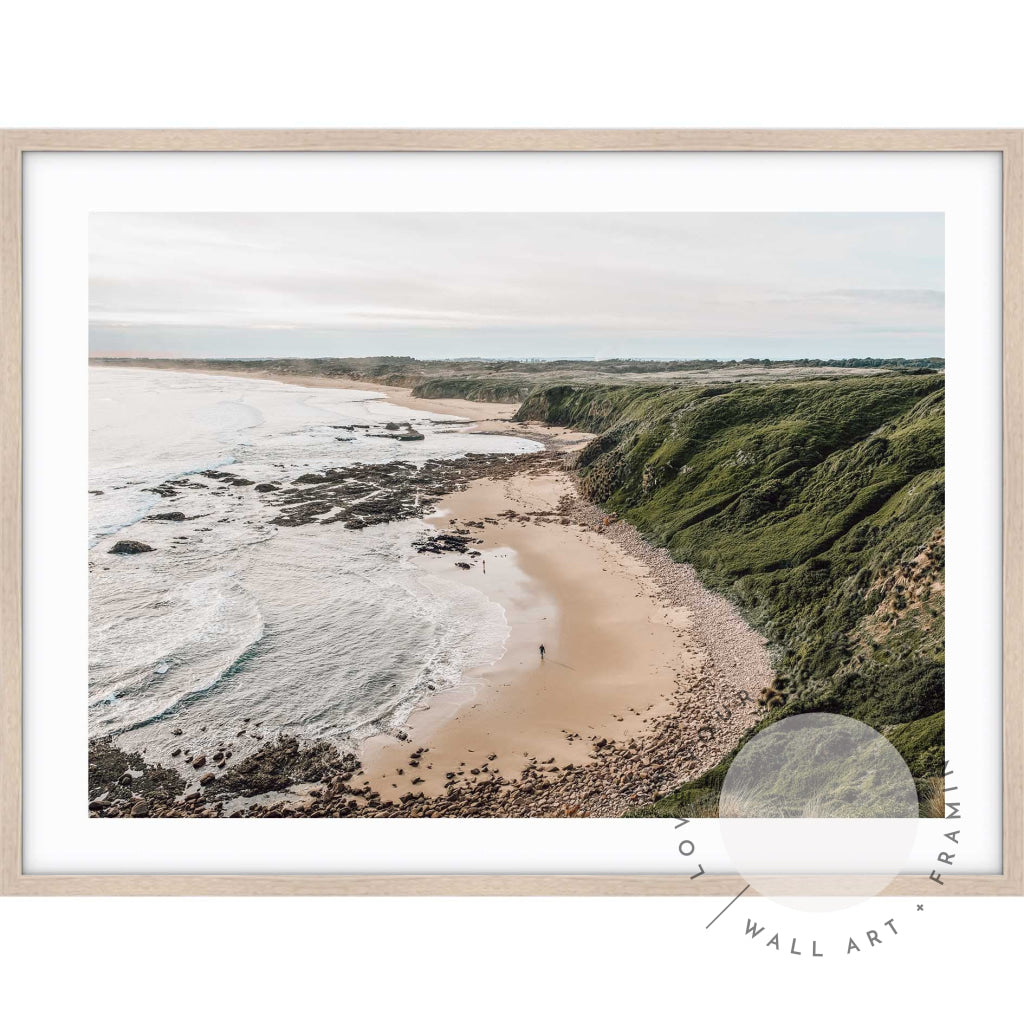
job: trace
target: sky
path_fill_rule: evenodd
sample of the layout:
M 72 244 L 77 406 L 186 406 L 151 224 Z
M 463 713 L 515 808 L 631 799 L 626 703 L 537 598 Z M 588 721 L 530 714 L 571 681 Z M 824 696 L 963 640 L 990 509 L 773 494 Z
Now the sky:
M 99 355 L 223 357 L 409 355 L 425 358 L 618 358 L 753 358 L 941 356 L 944 350 L 944 221 L 942 213 L 93 213 L 90 218 L 90 352 Z

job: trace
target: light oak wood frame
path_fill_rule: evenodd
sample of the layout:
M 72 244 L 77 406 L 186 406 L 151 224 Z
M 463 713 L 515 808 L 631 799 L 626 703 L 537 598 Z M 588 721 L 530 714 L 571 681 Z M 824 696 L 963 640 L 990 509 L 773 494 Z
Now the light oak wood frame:
M 706 876 L 694 884 L 677 875 L 489 875 L 467 874 L 409 875 L 69 875 L 25 874 L 22 869 L 21 700 L 22 696 L 21 395 L 22 309 L 21 305 L 22 163 L 24 153 L 91 151 L 116 152 L 715 152 L 997 152 L 1002 158 L 1003 210 L 1003 869 L 1000 875 L 946 876 L 950 884 L 940 887 L 923 876 L 901 876 L 884 891 L 892 895 L 1024 895 L 1022 832 L 1024 742 L 1024 459 L 1024 195 L 1023 132 L 1015 130 L 473 130 L 217 130 L 19 130 L 0 132 L 0 559 L 0 893 L 15 895 L 734 895 L 744 882 L 733 875 Z M 849 879 L 835 875 L 834 891 L 843 891 Z M 800 878 L 793 877 L 793 891 L 800 891 Z

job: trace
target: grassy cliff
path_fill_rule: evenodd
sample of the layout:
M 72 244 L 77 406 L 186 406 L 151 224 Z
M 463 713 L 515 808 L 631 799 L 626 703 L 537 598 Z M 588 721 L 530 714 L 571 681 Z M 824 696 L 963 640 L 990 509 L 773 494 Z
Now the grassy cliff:
M 851 715 L 889 734 L 919 779 L 934 775 L 941 764 L 944 693 L 944 375 L 920 370 L 875 376 L 710 386 L 554 386 L 535 390 L 516 416 L 585 429 L 600 434 L 579 456 L 578 469 L 584 494 L 634 523 L 649 539 L 695 567 L 706 584 L 728 595 L 772 643 L 778 677 L 762 698 L 772 720 L 781 715 L 815 710 Z M 674 813 L 704 799 L 721 783 L 720 769 L 656 804 L 653 813 Z

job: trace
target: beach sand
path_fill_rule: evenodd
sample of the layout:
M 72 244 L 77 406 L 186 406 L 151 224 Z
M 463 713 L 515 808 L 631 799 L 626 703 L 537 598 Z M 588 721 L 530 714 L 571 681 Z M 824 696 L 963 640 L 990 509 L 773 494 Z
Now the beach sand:
M 428 706 L 414 712 L 405 727 L 406 741 L 382 734 L 367 741 L 360 753 L 366 779 L 384 795 L 416 790 L 431 796 L 442 792 L 449 771 L 457 778 L 486 764 L 490 772 L 514 778 L 530 758 L 564 765 L 586 759 L 593 739 L 625 740 L 643 732 L 650 719 L 668 713 L 680 678 L 694 675 L 703 658 L 688 629 L 689 610 L 667 606 L 654 595 L 649 567 L 626 553 L 613 539 L 575 524 L 562 525 L 560 517 L 538 517 L 529 524 L 506 518 L 471 531 L 482 554 L 468 571 L 454 566 L 464 556 L 420 556 L 423 567 L 472 585 L 504 607 L 511 634 L 505 655 L 495 665 L 472 672 L 460 687 L 434 696 Z M 446 530 L 452 518 L 479 522 L 511 508 L 518 513 L 555 510 L 561 498 L 574 492 L 568 474 L 559 472 L 474 482 L 467 490 L 450 496 L 429 523 Z M 412 752 L 427 747 L 416 769 L 408 767 Z M 539 644 L 547 648 L 543 661 L 539 654 Z
M 356 753 L 363 766 L 356 779 L 390 801 L 417 795 L 405 814 L 486 816 L 489 807 L 505 815 L 619 814 L 673 788 L 718 763 L 760 714 L 754 698 L 773 678 L 765 641 L 749 627 L 725 598 L 706 590 L 692 569 L 645 543 L 633 528 L 579 498 L 569 472 L 551 468 L 550 458 L 535 469 L 497 479 L 481 479 L 446 497 L 428 523 L 439 530 L 468 529 L 478 557 L 454 553 L 418 555 L 420 567 L 477 588 L 504 609 L 510 632 L 505 653 L 495 664 L 468 671 L 460 685 L 430 694 L 398 731 L 369 738 Z M 474 429 L 537 437 L 550 449 L 572 452 L 592 435 L 510 420 L 518 405 L 412 398 L 409 389 L 345 379 L 238 373 L 297 385 L 377 391 L 402 407 L 472 419 Z M 428 801 L 441 798 L 434 812 Z

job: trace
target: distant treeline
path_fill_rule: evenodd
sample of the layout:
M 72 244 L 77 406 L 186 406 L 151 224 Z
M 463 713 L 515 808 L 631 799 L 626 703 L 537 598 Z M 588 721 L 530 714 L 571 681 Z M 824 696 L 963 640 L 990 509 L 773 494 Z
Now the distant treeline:
M 680 386 L 551 385 L 533 392 L 516 416 L 598 433 L 577 459 L 583 493 L 636 525 L 647 538 L 693 566 L 706 584 L 727 595 L 771 642 L 777 676 L 771 688 L 761 695 L 770 721 L 797 712 L 833 712 L 859 719 L 887 733 L 920 780 L 942 774 L 944 719 L 944 375 L 889 374 L 798 381 Z M 729 761 L 660 802 L 646 813 L 687 816 L 714 800 Z

